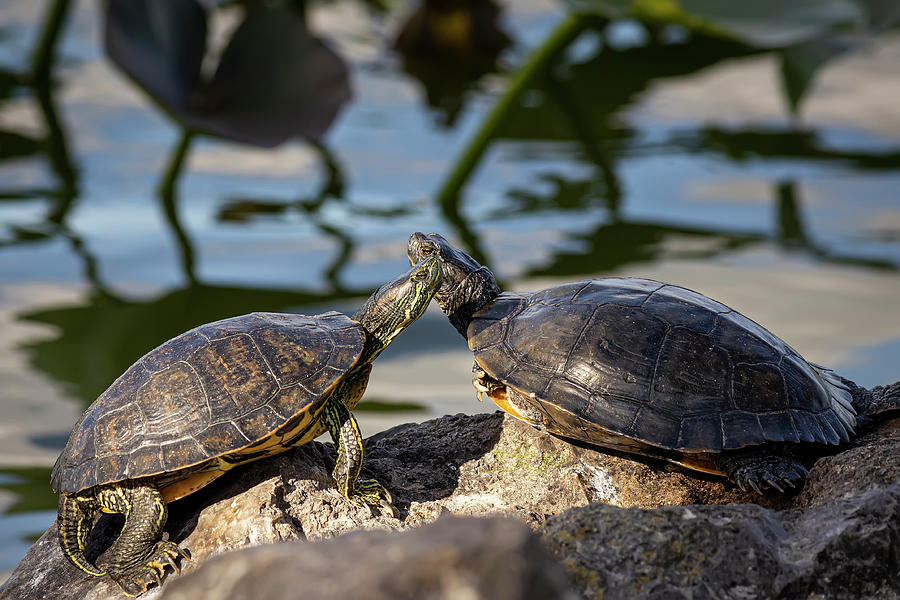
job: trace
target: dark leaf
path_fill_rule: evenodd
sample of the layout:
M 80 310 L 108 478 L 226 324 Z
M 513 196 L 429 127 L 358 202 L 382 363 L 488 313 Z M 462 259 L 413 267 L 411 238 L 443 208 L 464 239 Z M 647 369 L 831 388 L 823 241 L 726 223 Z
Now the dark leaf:
M 792 113 L 796 114 L 799 110 L 800 105 L 815 75 L 823 64 L 838 55 L 849 50 L 864 40 L 858 37 L 832 37 L 812 41 L 790 47 L 781 51 L 781 64 L 780 73 L 783 87 Z
M 884 31 L 897 24 L 900 23 L 900 0 L 855 0 L 867 10 L 868 16 L 868 28 L 877 32 Z
M 723 2 L 719 0 L 680 0 L 685 12 L 700 19 L 746 43 L 761 47 L 779 47 L 811 40 L 825 34 L 844 29 L 863 26 L 865 14 L 853 0 L 754 0 L 750 2 Z
M 315 37 L 311 36 L 299 14 L 285 8 L 259 6 L 251 10 L 226 47 L 214 78 L 195 99 L 186 124 L 191 128 L 233 140 L 270 148 L 294 137 L 316 140 L 328 129 L 342 105 L 351 95 L 346 67 L 342 59 Z
M 207 28 L 206 14 L 196 0 L 109 0 L 106 12 L 105 40 L 106 50 L 110 59 L 177 119 L 183 119 L 191 96 L 197 86 L 205 48 Z

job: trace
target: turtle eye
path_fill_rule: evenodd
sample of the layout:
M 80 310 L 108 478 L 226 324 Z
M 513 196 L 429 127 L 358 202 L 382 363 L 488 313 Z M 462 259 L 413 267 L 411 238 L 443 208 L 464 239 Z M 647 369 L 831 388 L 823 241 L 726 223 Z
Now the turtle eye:
M 412 277 L 414 281 L 423 281 L 427 278 L 427 274 L 424 270 L 420 270 L 416 272 L 415 272 Z
M 427 256 L 434 254 L 434 247 L 430 244 L 423 244 L 420 249 L 422 255 Z

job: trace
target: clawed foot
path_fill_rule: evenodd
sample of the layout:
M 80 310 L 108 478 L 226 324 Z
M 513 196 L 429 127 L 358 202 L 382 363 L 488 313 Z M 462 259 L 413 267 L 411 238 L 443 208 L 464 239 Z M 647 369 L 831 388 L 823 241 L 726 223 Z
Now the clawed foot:
M 807 469 L 801 464 L 788 461 L 766 461 L 762 464 L 742 466 L 735 469 L 732 475 L 733 480 L 741 490 L 746 491 L 753 490 L 760 494 L 769 489 L 774 489 L 781 493 L 789 493 L 795 491 L 801 487 L 808 473 Z
M 472 373 L 472 383 L 476 390 L 476 396 L 479 402 L 483 402 L 483 395 L 486 394 L 490 398 L 493 391 L 497 389 L 498 385 L 496 381 L 487 374 L 476 362 L 473 366 Z
M 182 559 L 190 559 L 191 555 L 187 549 L 183 549 L 173 542 L 167 540 L 163 540 L 158 543 L 145 564 L 137 566 L 132 570 L 114 578 L 128 596 L 139 596 L 155 585 L 160 586 L 168 567 L 178 574 L 181 570 L 180 563 Z
M 399 513 L 392 503 L 393 501 L 392 496 L 389 491 L 374 479 L 357 480 L 352 490 L 348 495 L 348 499 L 353 503 L 359 506 L 370 506 L 388 510 L 394 518 L 399 518 Z

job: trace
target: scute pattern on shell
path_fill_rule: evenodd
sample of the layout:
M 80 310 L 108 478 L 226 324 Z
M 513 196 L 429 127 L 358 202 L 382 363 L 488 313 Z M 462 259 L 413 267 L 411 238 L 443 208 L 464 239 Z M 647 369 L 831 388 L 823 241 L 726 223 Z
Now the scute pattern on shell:
M 578 422 L 587 421 L 618 434 L 664 449 L 688 452 L 712 452 L 777 441 L 837 443 L 852 436 L 856 422 L 848 389 L 828 370 L 808 363 L 788 345 L 756 323 L 724 305 L 691 290 L 651 280 L 632 278 L 608 278 L 577 281 L 529 294 L 503 293 L 476 314 L 468 329 L 469 344 L 477 361 L 488 374 L 533 399 L 551 430 L 580 439 L 587 435 Z
M 53 491 L 69 493 L 97 485 L 174 471 L 235 451 L 268 435 L 302 412 L 320 410 L 326 397 L 346 372 L 357 362 L 363 349 L 364 334 L 359 324 L 341 313 L 331 312 L 315 316 L 271 313 L 255 313 L 203 325 L 166 342 L 137 361 L 88 408 L 73 431 L 51 474 Z

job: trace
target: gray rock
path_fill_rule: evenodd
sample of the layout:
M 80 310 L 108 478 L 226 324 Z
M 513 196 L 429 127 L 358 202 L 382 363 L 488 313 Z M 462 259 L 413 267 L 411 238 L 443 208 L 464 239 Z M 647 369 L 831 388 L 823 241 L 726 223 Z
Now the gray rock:
M 575 600 L 568 577 L 539 541 L 539 537 L 518 521 L 506 518 L 465 518 L 443 517 L 432 523 L 404 532 L 364 531 L 317 543 L 292 543 L 274 544 L 228 553 L 210 560 L 193 573 L 172 581 L 164 590 L 162 600 L 257 600 L 261 599 L 334 600 L 350 598 L 361 600 L 457 600 Z
M 427 524 L 448 513 L 459 516 L 506 515 L 544 532 L 550 546 L 584 591 L 604 590 L 608 597 L 642 581 L 634 568 L 647 549 L 647 522 L 667 522 L 673 530 L 690 524 L 681 511 L 707 516 L 711 523 L 733 523 L 733 530 L 752 532 L 761 543 L 752 552 L 779 559 L 778 573 L 794 573 L 784 552 L 798 539 L 801 524 L 825 546 L 808 557 L 809 568 L 826 582 L 848 571 L 856 573 L 861 561 L 836 561 L 836 543 L 857 559 L 867 551 L 881 551 L 876 543 L 897 531 L 883 525 L 884 510 L 894 505 L 884 499 L 879 507 L 868 492 L 891 495 L 900 475 L 900 421 L 888 422 L 838 452 L 815 463 L 803 492 L 794 497 L 756 495 L 742 492 L 721 479 L 688 474 L 668 464 L 623 457 L 578 446 L 538 431 L 502 413 L 452 416 L 397 427 L 366 439 L 364 477 L 376 477 L 391 490 L 401 514 L 400 519 L 349 504 L 334 489 L 330 475 L 335 456 L 332 446 L 315 442 L 274 458 L 239 467 L 196 494 L 170 505 L 168 536 L 191 550 L 194 559 L 184 566 L 187 574 L 214 556 L 235 549 L 283 541 L 317 541 L 360 529 L 397 530 Z M 106 578 L 92 578 L 69 565 L 58 548 L 55 523 L 35 544 L 0 590 L 0 600 L 122 598 L 119 589 Z M 595 528 L 621 527 L 620 546 L 591 545 L 592 556 L 581 555 L 578 544 L 566 545 L 563 531 L 580 513 L 552 518 L 574 507 L 584 507 L 595 501 L 606 505 L 583 510 L 597 510 Z M 92 534 L 87 553 L 100 562 L 116 531 L 116 518 L 103 516 Z M 832 538 L 806 514 L 832 518 L 842 511 L 852 511 L 860 528 L 848 525 Z M 733 543 L 721 537 L 695 537 L 688 548 L 696 555 L 711 555 Z M 604 565 L 611 565 L 620 560 L 613 582 L 602 583 Z M 708 560 L 695 564 L 698 575 L 721 568 Z M 707 505 L 646 511 L 666 505 Z M 153 589 L 142 598 L 154 600 L 161 592 Z M 764 555 L 762 541 L 778 550 Z M 706 597 L 702 591 L 692 591 L 693 597 Z M 890 550 L 897 559 L 896 540 Z M 886 579 L 885 589 L 897 588 Z
M 599 504 L 576 508 L 549 519 L 543 529 L 545 543 L 564 565 L 584 598 L 663 598 L 670 599 L 713 598 L 742 600 L 756 598 L 900 598 L 900 483 L 884 488 L 874 488 L 856 497 L 804 510 L 773 511 L 755 505 L 662 507 L 654 510 L 625 509 Z

